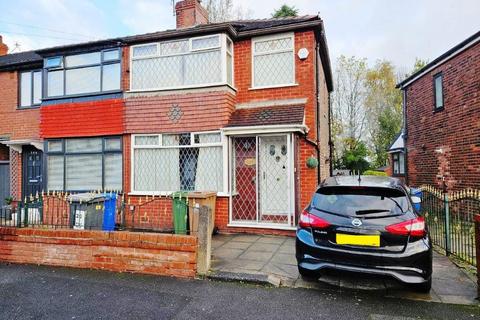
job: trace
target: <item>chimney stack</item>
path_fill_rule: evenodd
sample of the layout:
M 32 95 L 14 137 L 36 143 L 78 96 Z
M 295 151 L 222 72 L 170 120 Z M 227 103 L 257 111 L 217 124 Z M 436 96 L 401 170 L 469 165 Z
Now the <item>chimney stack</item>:
M 201 24 L 208 24 L 208 13 L 206 9 L 201 5 L 201 0 L 183 0 L 176 3 L 175 7 L 176 19 L 176 28 L 178 29 L 192 27 Z
M 0 56 L 6 55 L 8 52 L 8 46 L 4 43 L 3 42 L 2 36 L 0 34 Z

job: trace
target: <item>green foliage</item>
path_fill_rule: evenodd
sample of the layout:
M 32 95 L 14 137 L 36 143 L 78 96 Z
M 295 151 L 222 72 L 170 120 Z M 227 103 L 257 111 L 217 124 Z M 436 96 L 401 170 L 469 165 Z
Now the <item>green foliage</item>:
M 370 163 L 366 159 L 368 152 L 366 145 L 363 141 L 358 141 L 353 139 L 347 138 L 344 142 L 345 148 L 341 160 L 343 168 L 353 171 L 358 171 L 362 172 L 370 167 Z
M 11 196 L 9 196 L 5 198 L 4 201 L 7 205 L 10 205 L 13 201 L 14 198 Z
M 294 17 L 298 16 L 298 12 L 299 10 L 293 6 L 288 6 L 287 4 L 283 4 L 279 9 L 276 9 L 272 15 L 273 18 L 288 17 L 292 16 Z
M 367 171 L 363 172 L 363 175 L 376 176 L 389 176 L 384 172 L 372 170 L 365 170 Z
M 308 158 L 306 162 L 307 166 L 307 167 L 312 169 L 318 167 L 319 163 L 317 158 L 313 156 L 312 156 Z
M 368 70 L 366 83 L 367 95 L 365 102 L 365 106 L 368 114 L 368 125 L 370 137 L 370 144 L 374 167 L 384 166 L 387 162 L 388 157 L 387 150 L 401 129 L 402 123 L 402 100 L 401 91 L 395 88 L 396 82 L 395 68 L 389 61 L 380 61 L 373 67 Z

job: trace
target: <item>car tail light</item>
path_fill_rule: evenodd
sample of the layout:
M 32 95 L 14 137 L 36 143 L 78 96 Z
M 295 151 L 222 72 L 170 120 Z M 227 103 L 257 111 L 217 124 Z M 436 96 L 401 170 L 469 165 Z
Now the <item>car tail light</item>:
M 418 218 L 399 223 L 388 226 L 384 228 L 389 232 L 393 234 L 402 235 L 410 235 L 416 237 L 423 237 L 425 234 L 425 222 L 423 217 L 418 217 Z
M 303 210 L 303 211 L 300 216 L 299 222 L 299 226 L 303 228 L 311 227 L 321 229 L 327 228 L 330 224 L 330 223 L 323 219 L 322 219 L 317 216 L 310 213 L 306 210 Z

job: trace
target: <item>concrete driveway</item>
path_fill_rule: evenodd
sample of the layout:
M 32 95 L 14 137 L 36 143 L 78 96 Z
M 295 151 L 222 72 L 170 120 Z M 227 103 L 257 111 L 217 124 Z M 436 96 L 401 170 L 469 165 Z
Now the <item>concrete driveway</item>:
M 251 235 L 218 235 L 213 237 L 212 277 L 228 279 L 257 279 L 261 277 L 272 284 L 290 287 L 312 288 L 344 291 L 349 290 L 366 290 L 379 292 L 387 297 L 395 297 L 418 300 L 460 304 L 477 304 L 477 288 L 475 282 L 445 256 L 435 253 L 433 265 L 434 270 L 431 294 L 422 294 L 414 292 L 400 283 L 393 279 L 382 277 L 339 272 L 330 272 L 323 274 L 318 282 L 306 282 L 299 276 L 294 255 L 295 249 L 295 239 L 290 237 Z

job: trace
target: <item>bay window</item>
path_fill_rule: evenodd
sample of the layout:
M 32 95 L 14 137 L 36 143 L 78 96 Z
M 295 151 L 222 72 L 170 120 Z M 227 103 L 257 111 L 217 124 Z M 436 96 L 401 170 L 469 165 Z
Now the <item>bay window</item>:
M 19 108 L 26 108 L 40 105 L 42 97 L 42 74 L 41 70 L 31 71 L 21 72 L 19 75 Z
M 142 192 L 153 193 L 179 191 L 213 191 L 220 192 L 224 191 L 223 180 L 223 152 L 221 136 L 220 132 L 203 132 L 199 133 L 166 134 L 150 135 L 132 135 L 132 186 L 134 192 Z
M 47 190 L 68 191 L 114 190 L 122 190 L 122 145 L 120 137 L 108 137 L 100 138 L 79 138 L 51 140 L 47 140 L 46 144 L 47 156 Z
M 285 34 L 270 36 L 260 37 L 252 39 L 252 87 L 256 88 L 291 85 L 295 84 L 295 65 L 294 42 L 294 34 Z
M 45 58 L 44 67 L 46 70 L 46 84 L 47 88 L 46 93 L 48 98 L 55 97 L 70 96 L 97 93 L 116 91 L 120 90 L 121 67 L 120 64 L 120 52 L 118 48 L 101 51 L 65 56 Z
M 131 90 L 156 90 L 195 87 L 210 85 L 228 84 L 233 86 L 233 43 L 225 34 L 200 37 L 138 45 L 131 48 Z

